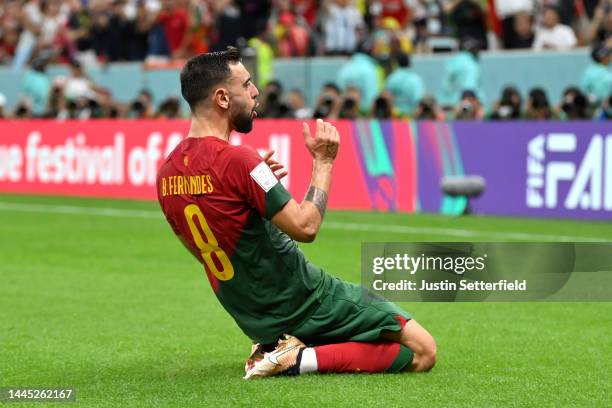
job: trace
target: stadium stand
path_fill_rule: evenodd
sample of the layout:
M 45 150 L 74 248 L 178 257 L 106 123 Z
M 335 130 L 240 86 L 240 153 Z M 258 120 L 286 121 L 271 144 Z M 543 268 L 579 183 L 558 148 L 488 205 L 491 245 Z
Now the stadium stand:
M 155 80 L 174 77 L 186 58 L 207 51 L 219 50 L 231 45 L 241 47 L 256 76 L 263 97 L 277 97 L 282 109 L 262 113 L 264 117 L 295 117 L 299 98 L 288 98 L 301 92 L 307 107 L 317 114 L 319 94 L 328 81 L 338 84 L 341 92 L 326 117 L 391 117 L 483 119 L 514 119 L 540 117 L 530 112 L 535 98 L 536 104 L 547 102 L 550 118 L 609 118 L 611 114 L 612 75 L 609 65 L 612 48 L 612 3 L 608 0 L 561 1 L 515 0 L 257 0 L 7 0 L 0 2 L 0 75 L 2 116 L 17 118 L 178 118 L 188 113 L 177 96 L 176 78 L 160 90 Z M 375 88 L 361 89 L 336 74 L 350 55 L 377 72 Z M 424 85 L 424 90 L 408 96 L 390 76 L 399 69 Z M 274 79 L 284 87 L 270 94 L 265 86 Z M 303 76 L 286 74 L 300 63 Z M 360 108 L 352 114 L 349 109 L 357 98 Z M 507 100 L 513 90 L 516 100 L 511 107 Z M 579 46 L 582 51 L 568 51 Z

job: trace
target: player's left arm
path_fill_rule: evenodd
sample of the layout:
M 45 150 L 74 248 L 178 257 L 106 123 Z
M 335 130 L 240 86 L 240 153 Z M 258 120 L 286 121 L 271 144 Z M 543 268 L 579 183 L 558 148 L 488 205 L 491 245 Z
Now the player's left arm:
M 320 229 L 327 206 L 328 196 L 331 184 L 333 164 L 337 154 L 339 145 L 339 134 L 334 126 L 319 119 L 316 124 L 316 135 L 312 138 L 307 124 L 303 123 L 303 134 L 306 146 L 313 158 L 313 171 L 310 185 L 305 195 L 304 200 L 300 203 L 293 199 L 289 200 L 281 210 L 277 212 L 271 220 L 276 226 L 296 241 L 305 242 L 313 242 Z

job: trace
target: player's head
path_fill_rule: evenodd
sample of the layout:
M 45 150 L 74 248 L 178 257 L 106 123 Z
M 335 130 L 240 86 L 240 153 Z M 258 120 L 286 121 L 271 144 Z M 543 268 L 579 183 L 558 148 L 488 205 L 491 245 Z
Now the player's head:
M 259 93 L 252 81 L 249 73 L 241 62 L 241 56 L 238 49 L 230 47 L 226 51 L 202 54 L 189 60 L 181 72 L 181 90 L 183 98 L 187 101 L 193 114 L 197 115 L 198 111 L 214 109 L 228 118 L 231 129 L 243 133 L 251 132 L 253 119 L 256 115 L 255 110 Z

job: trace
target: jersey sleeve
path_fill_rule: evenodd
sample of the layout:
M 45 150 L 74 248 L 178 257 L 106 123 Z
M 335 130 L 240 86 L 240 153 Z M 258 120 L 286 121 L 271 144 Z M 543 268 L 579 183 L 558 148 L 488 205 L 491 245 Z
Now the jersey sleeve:
M 279 181 L 272 171 L 255 150 L 242 146 L 237 146 L 232 149 L 226 169 L 226 176 L 231 186 L 242 196 L 247 200 L 251 207 L 255 208 L 265 218 L 270 219 L 283 208 L 286 203 L 292 198 L 290 194 Z

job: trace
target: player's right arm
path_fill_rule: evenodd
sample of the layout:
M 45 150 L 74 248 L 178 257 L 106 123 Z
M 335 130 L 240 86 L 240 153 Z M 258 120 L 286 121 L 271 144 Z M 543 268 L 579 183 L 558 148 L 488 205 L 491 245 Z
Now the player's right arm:
M 313 158 L 313 171 L 310 186 L 306 193 L 304 200 L 300 203 L 293 199 L 289 200 L 282 210 L 276 213 L 270 221 L 293 239 L 300 242 L 313 242 L 320 228 L 327 206 L 328 195 L 331 183 L 333 164 L 339 148 L 339 134 L 335 127 L 331 124 L 318 119 L 316 123 L 316 131 L 314 139 L 310 134 L 310 130 L 307 124 L 303 123 L 303 134 L 306 146 Z

